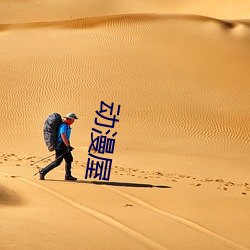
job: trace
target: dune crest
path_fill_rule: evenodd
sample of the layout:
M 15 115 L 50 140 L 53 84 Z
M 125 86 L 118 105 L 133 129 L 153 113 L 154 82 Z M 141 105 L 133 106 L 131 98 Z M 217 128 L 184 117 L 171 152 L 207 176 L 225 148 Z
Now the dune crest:
M 52 21 L 100 16 L 146 13 L 154 13 L 158 14 L 165 13 L 172 13 L 195 14 L 217 18 L 236 19 L 243 18 L 245 19 L 250 18 L 249 13 L 249 1 L 241 1 L 240 4 L 235 0 L 222 0 L 215 5 L 214 1 L 208 0 L 201 1 L 195 0 L 191 2 L 180 0 L 173 1 L 167 0 L 156 0 L 153 2 L 149 0 L 140 0 L 135 3 L 129 2 L 125 0 L 118 0 L 115 2 L 108 0 L 102 3 L 97 0 L 88 1 L 88 0 L 83 1 L 73 0 L 70 3 L 66 0 L 60 0 L 60 7 L 57 0 L 39 0 L 31 1 L 1 1 L 0 6 L 2 13 L 0 19 L 0 23 L 20 23 L 29 22 Z
M 168 14 L 156 13 L 152 14 L 148 13 L 137 13 L 135 14 L 109 15 L 103 16 L 89 17 L 83 18 L 69 19 L 57 21 L 48 21 L 32 22 L 8 24 L 0 24 L 1 30 L 19 28 L 26 28 L 59 27 L 63 27 L 72 29 L 76 28 L 86 29 L 102 27 L 112 27 L 113 23 L 118 28 L 124 28 L 124 26 L 119 26 L 119 24 L 126 23 L 143 23 L 160 21 L 175 22 L 190 22 L 194 21 L 213 22 L 221 23 L 226 28 L 231 29 L 238 25 L 236 24 L 241 24 L 247 27 L 250 27 L 250 23 L 249 20 L 243 20 L 239 19 L 233 20 L 227 20 L 210 17 L 206 16 L 191 14 Z

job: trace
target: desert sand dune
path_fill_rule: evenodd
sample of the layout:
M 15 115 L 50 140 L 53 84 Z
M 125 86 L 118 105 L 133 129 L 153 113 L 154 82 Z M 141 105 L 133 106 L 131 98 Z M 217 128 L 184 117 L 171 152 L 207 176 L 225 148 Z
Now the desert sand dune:
M 83 1 L 75 0 L 69 1 L 65 0 L 61 0 L 59 5 L 57 0 L 46 0 L 28 1 L 19 1 L 13 0 L 9 1 L 3 0 L 0 3 L 0 7 L 2 11 L 0 19 L 0 23 L 15 23 L 32 22 L 51 21 L 75 19 L 79 18 L 88 17 L 128 14 L 149 13 L 156 13 L 160 14 L 164 13 L 185 14 L 195 14 L 217 18 L 236 19 L 249 19 L 249 14 L 250 6 L 249 1 L 245 0 L 239 2 L 235 0 L 223 0 L 219 1 L 211 0 L 205 0 L 201 1 L 195 0 L 190 1 L 184 0 L 178 0 L 174 1 L 168 0 L 159 0 L 151 1 L 147 0 L 132 2 L 124 0 L 118 0 L 116 1 L 108 0 L 104 2 L 96 0 L 94 1 Z
M 152 159 L 160 170 L 165 170 L 167 166 L 182 171 L 184 167 L 191 170 L 194 163 L 198 160 L 201 173 L 210 174 L 211 166 L 217 174 L 229 174 L 227 168 L 235 169 L 235 161 L 239 160 L 239 178 L 246 176 L 244 170 L 247 166 L 249 158 L 249 88 L 247 71 L 248 63 L 249 26 L 242 22 L 241 32 L 237 31 L 237 23 L 196 16 L 129 15 L 84 19 L 52 23 L 12 25 L 4 31 L 2 40 L 5 50 L 10 52 L 4 54 L 3 60 L 2 105 L 6 114 L 6 123 L 12 130 L 13 139 L 19 136 L 26 144 L 13 143 L 3 129 L 1 135 L 5 142 L 5 147 L 11 150 L 33 154 L 39 152 L 46 154 L 41 131 L 44 120 L 48 114 L 57 111 L 65 114 L 69 110 L 75 110 L 84 121 L 75 125 L 77 137 L 74 143 L 77 147 L 88 147 L 90 130 L 93 125 L 95 111 L 99 106 L 100 101 L 114 102 L 122 106 L 124 120 L 119 125 L 118 130 L 120 141 L 118 152 L 114 157 L 135 154 L 129 160 L 129 165 L 135 167 L 139 164 L 152 167 Z M 141 152 L 150 156 L 143 159 Z M 230 160 L 224 159 L 230 155 Z
M 249 127 L 250 101 L 249 95 L 250 27 L 247 2 L 234 6 L 235 1 L 215 3 L 210 1 L 187 3 L 183 1 L 162 1 L 129 3 L 120 0 L 115 3 L 111 1 L 101 5 L 98 0 L 91 3 L 75 1 L 69 5 L 68 1 L 61 1 L 59 11 L 55 1 L 31 2 L 27 11 L 27 1 L 1 1 L 0 9 L 5 10 L 0 18 L 0 87 L 1 124 L 0 171 L 0 219 L 2 226 L 0 230 L 0 248 L 5 250 L 16 249 L 113 249 L 249 249 L 249 216 L 250 174 L 249 169 L 250 131 Z M 63 164 L 50 173 L 45 181 L 40 181 L 34 173 L 51 162 L 52 158 L 36 164 L 32 164 L 49 154 L 44 144 L 42 131 L 44 121 L 49 114 L 56 112 L 65 115 L 73 110 L 80 119 L 72 126 L 72 144 L 75 148 L 73 172 L 78 178 L 78 183 L 63 182 L 64 170 Z M 91 129 L 95 127 L 94 120 L 101 101 L 121 105 L 120 120 L 115 127 L 117 135 L 110 182 L 84 178 L 88 156 L 87 152 L 91 141 Z

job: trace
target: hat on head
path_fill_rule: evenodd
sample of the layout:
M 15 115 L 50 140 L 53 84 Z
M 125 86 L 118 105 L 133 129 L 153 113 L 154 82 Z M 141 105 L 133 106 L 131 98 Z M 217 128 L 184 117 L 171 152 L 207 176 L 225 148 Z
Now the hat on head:
M 68 113 L 66 117 L 63 118 L 75 119 L 79 119 L 78 118 L 75 114 L 76 113 L 69 113 L 69 115 Z

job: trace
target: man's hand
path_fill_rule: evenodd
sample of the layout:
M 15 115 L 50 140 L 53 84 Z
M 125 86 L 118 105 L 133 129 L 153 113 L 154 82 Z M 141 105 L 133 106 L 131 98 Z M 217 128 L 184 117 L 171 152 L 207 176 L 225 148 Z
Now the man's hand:
M 68 147 L 67 145 L 67 152 L 71 152 L 74 148 L 69 145 Z

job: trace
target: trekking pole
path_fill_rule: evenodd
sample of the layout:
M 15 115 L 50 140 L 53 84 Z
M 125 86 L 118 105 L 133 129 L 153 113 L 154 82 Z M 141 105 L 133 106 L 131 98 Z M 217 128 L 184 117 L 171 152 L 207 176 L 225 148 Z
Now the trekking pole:
M 31 164 L 32 165 L 33 165 L 42 161 L 55 155 L 55 153 L 47 157 L 43 158 L 42 159 Z
M 55 155 L 55 152 L 53 155 L 46 157 L 30 165 L 34 165 L 34 164 L 46 159 Z M 67 151 L 65 152 L 54 160 L 55 161 L 59 159 L 65 155 L 65 154 L 69 152 Z M 40 174 L 40 170 L 33 175 L 36 176 L 39 172 Z

